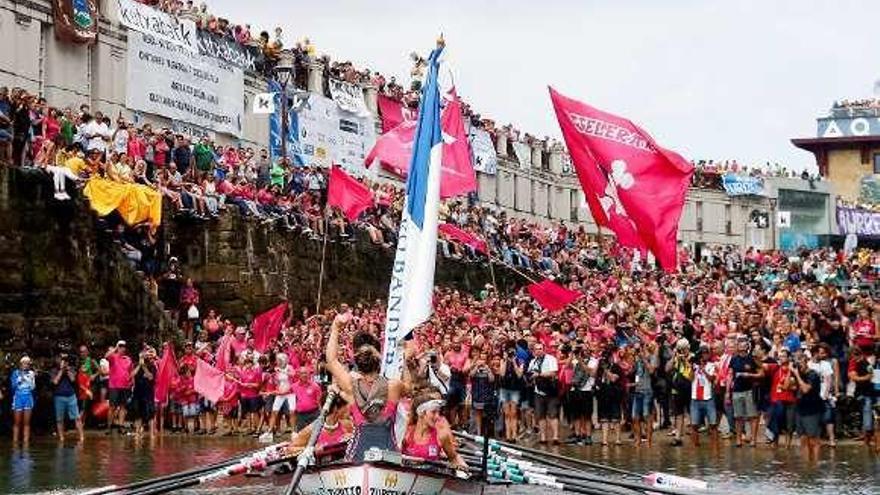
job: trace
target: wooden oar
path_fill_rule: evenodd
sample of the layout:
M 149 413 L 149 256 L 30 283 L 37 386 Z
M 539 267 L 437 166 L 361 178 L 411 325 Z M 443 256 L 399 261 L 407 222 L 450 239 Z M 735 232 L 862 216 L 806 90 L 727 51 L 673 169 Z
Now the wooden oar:
M 322 429 L 326 417 L 329 413 L 338 392 L 331 387 L 324 402 L 319 415 L 312 425 L 311 435 L 306 446 L 298 457 L 297 466 L 289 483 L 284 492 L 285 495 L 293 495 L 307 467 L 314 462 L 314 455 L 315 445 Z
M 126 495 L 157 495 L 212 482 L 225 478 L 246 473 L 253 470 L 262 470 L 269 466 L 286 462 L 295 459 L 286 453 L 286 444 L 281 444 L 259 452 L 228 466 L 204 473 L 153 485 L 131 491 L 125 491 Z
M 644 476 L 641 474 L 602 464 L 595 463 L 550 452 L 512 444 L 498 440 L 491 440 L 490 443 L 496 444 L 502 452 L 518 455 L 527 454 L 538 455 L 543 457 L 547 457 L 579 465 L 639 478 Z M 483 442 L 483 437 L 471 435 L 463 432 L 454 432 L 455 436 L 470 440 L 481 446 Z
M 287 446 L 287 441 L 279 444 L 261 449 L 257 451 L 238 455 L 232 458 L 207 465 L 175 473 L 129 483 L 122 485 L 110 485 L 89 490 L 80 494 L 83 495 L 105 495 L 111 493 L 135 490 L 156 484 L 163 484 L 172 481 L 199 475 L 211 471 L 231 466 L 239 462 L 243 459 L 267 450 Z
M 494 459 L 507 467 L 512 467 L 522 471 L 564 478 L 571 480 L 578 480 L 611 485 L 634 490 L 673 495 L 690 495 L 691 492 L 665 486 L 649 486 L 642 483 L 620 480 L 614 480 L 609 478 L 587 474 L 574 470 L 567 466 L 532 455 L 526 453 L 522 457 L 529 460 L 517 459 L 499 454 L 494 454 Z M 542 465 L 551 467 L 542 467 Z

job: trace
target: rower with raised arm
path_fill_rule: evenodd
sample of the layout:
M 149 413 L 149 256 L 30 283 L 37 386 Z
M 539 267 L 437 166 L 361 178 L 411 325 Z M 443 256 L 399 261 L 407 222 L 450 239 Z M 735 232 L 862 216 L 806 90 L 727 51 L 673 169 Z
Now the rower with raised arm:
M 386 379 L 380 372 L 381 355 L 379 342 L 373 335 L 361 331 L 353 336 L 352 341 L 355 352 L 354 357 L 355 371 L 349 371 L 339 360 L 339 334 L 350 321 L 352 316 L 347 312 L 336 316 L 332 322 L 330 334 L 325 352 L 326 367 L 343 396 L 350 399 L 350 409 L 354 430 L 346 455 L 348 461 L 362 461 L 367 450 L 374 448 L 391 451 L 398 451 L 393 429 L 397 405 L 406 388 L 404 382 L 396 379 Z

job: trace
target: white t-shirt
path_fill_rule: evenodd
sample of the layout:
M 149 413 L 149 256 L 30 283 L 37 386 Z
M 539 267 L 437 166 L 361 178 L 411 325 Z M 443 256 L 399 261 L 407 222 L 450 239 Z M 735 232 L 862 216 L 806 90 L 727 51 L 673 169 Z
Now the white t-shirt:
M 530 362 L 529 371 L 538 374 L 542 374 L 551 372 L 558 373 L 558 363 L 555 357 L 549 354 L 545 354 L 544 358 L 535 358 Z M 546 395 L 538 390 L 537 386 L 535 386 L 535 393 L 539 395 Z M 540 361 L 540 370 L 538 365 Z
M 579 390 L 582 391 L 593 391 L 595 384 L 595 373 L 598 368 L 599 360 L 595 357 L 590 357 L 586 364 L 586 368 L 590 374 L 584 385 L 581 386 Z
M 828 400 L 831 394 L 832 386 L 834 375 L 833 367 L 828 359 L 817 362 L 810 361 L 808 364 L 808 368 L 816 372 L 821 377 L 820 388 L 820 397 L 824 400 Z
M 109 128 L 104 124 L 93 120 L 83 126 L 82 131 L 85 136 L 92 136 L 90 137 L 86 137 L 86 147 L 87 151 L 94 150 L 98 150 L 102 152 L 106 151 L 106 145 L 105 138 L 109 136 Z

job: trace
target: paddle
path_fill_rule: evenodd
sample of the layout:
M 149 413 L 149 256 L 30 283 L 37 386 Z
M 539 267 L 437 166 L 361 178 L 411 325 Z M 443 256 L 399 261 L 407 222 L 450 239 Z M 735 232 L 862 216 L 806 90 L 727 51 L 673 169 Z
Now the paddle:
M 150 485 L 166 483 L 172 481 L 199 475 L 206 472 L 231 466 L 245 458 L 273 449 L 286 445 L 288 443 L 284 442 L 283 443 L 261 449 L 257 451 L 245 454 L 239 454 L 235 457 L 205 466 L 198 467 L 183 471 L 121 485 L 110 485 L 82 492 L 82 495 L 103 495 L 116 492 L 129 491 L 139 489 Z
M 611 479 L 587 474 L 573 470 L 567 466 L 532 455 L 525 453 L 522 457 L 553 468 L 542 467 L 531 462 L 497 454 L 493 456 L 503 467 L 537 475 L 557 477 L 572 480 L 579 480 L 610 485 L 642 491 L 648 490 L 655 493 L 661 493 L 671 495 L 685 495 L 692 493 L 665 486 L 648 486 L 642 483 Z M 472 455 L 478 455 L 477 451 L 472 451 Z
M 289 483 L 284 492 L 285 495 L 293 495 L 307 467 L 314 462 L 314 455 L 315 445 L 322 429 L 326 417 L 329 413 L 338 392 L 331 387 L 329 390 L 319 415 L 312 425 L 311 435 L 306 446 L 298 457 L 297 466 Z
M 156 495 L 196 486 L 232 476 L 246 473 L 253 469 L 261 470 L 269 466 L 292 460 L 294 458 L 286 455 L 286 442 L 263 450 L 249 456 L 231 465 L 203 473 L 152 485 L 134 491 L 126 491 L 126 495 Z
M 643 478 L 642 474 L 637 473 L 605 465 L 587 461 L 527 447 L 511 444 L 498 440 L 490 440 L 490 442 L 500 446 L 502 452 L 518 455 L 529 454 L 553 458 L 559 460 L 597 469 L 604 470 L 634 477 Z M 463 438 L 470 440 L 478 444 L 484 443 L 483 438 L 479 436 L 475 436 L 464 432 L 454 432 L 454 435 Z

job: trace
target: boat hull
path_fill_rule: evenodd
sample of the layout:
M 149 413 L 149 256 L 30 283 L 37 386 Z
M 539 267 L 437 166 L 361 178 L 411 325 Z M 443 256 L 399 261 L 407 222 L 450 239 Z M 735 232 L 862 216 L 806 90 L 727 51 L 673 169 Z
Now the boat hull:
M 482 495 L 483 484 L 477 481 L 460 479 L 427 469 L 403 467 L 381 462 L 364 462 L 365 463 L 331 465 L 312 469 L 303 474 L 297 492 L 301 495 Z M 277 481 L 282 484 L 290 478 L 283 477 Z

